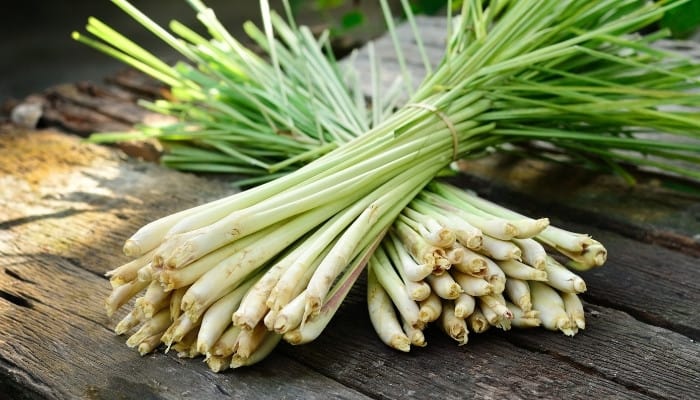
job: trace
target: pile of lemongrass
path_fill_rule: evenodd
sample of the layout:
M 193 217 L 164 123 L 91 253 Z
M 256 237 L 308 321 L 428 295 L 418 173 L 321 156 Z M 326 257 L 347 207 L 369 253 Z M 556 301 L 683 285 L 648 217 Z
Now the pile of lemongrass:
M 417 265 L 425 264 L 412 231 L 439 241 L 452 232 L 456 239 L 429 245 L 445 254 L 424 278 L 433 293 L 462 298 L 459 309 L 464 322 L 481 313 L 497 326 L 541 324 L 571 333 L 583 326 L 577 301 L 536 282 L 544 280 L 563 294 L 563 281 L 576 277 L 547 256 L 545 262 L 528 260 L 532 252 L 543 254 L 533 243 L 543 243 L 571 259 L 568 266 L 581 269 L 602 264 L 606 254 L 601 245 L 583 235 L 571 234 L 483 202 L 473 205 L 455 190 L 421 190 L 454 159 L 498 148 L 525 152 L 535 139 L 542 157 L 567 152 L 573 159 L 620 168 L 617 162 L 648 165 L 695 177 L 695 169 L 677 166 L 663 158 L 698 162 L 698 144 L 642 140 L 634 136 L 652 129 L 696 138 L 700 123 L 695 109 L 660 109 L 666 105 L 696 105 L 699 96 L 684 91 L 697 82 L 699 67 L 691 61 L 650 48 L 646 37 L 625 36 L 663 15 L 664 2 L 622 8 L 622 0 L 606 0 L 592 4 L 576 1 L 494 1 L 484 8 L 479 1 L 465 1 L 460 18 L 455 18 L 444 60 L 411 95 L 410 103 L 389 114 L 391 102 L 376 101 L 366 113 L 359 94 L 303 27 L 285 23 L 263 6 L 264 33 L 248 27 L 270 59 L 260 59 L 227 34 L 210 9 L 195 0 L 190 1 L 214 39 L 206 40 L 178 23 L 170 25 L 180 38 L 172 36 L 124 1 L 114 1 L 197 65 L 170 67 L 93 19 L 88 29 L 113 47 L 75 35 L 82 41 L 118 57 L 171 85 L 177 101 L 151 104 L 152 109 L 181 117 L 186 122 L 165 128 L 144 128 L 140 135 L 155 135 L 230 154 L 237 164 L 271 173 L 299 169 L 253 189 L 163 218 L 143 227 L 125 243 L 124 252 L 135 260 L 110 272 L 114 289 L 106 304 L 110 314 L 145 290 L 115 329 L 120 335 L 140 326 L 127 342 L 146 354 L 163 343 L 187 356 L 204 354 L 213 370 L 253 363 L 267 355 L 282 337 L 293 343 L 304 343 L 318 337 L 369 260 L 370 315 L 390 307 L 373 302 L 381 286 L 389 293 L 398 291 L 383 276 L 406 251 Z M 476 297 L 470 317 L 466 288 L 443 291 L 447 276 L 459 283 L 455 271 L 484 280 L 490 293 Z M 476 251 L 487 268 L 469 275 L 455 267 L 468 251 Z M 462 217 L 472 225 L 475 239 L 460 238 L 466 228 L 449 226 Z M 458 303 L 442 302 L 440 315 L 451 322 Z M 410 338 L 421 325 L 411 319 L 406 328 Z M 531 298 L 530 310 L 522 297 L 527 285 Z M 249 145 L 258 138 L 276 147 Z M 508 307 L 503 291 L 521 312 Z M 490 231 L 498 224 L 511 233 Z M 429 218 L 448 228 L 442 232 Z M 413 279 L 400 278 L 404 288 Z M 574 293 L 586 287 L 577 282 Z M 397 309 L 402 300 L 392 297 Z M 497 253 L 510 247 L 510 255 Z
M 427 344 L 423 331 L 429 323 L 436 322 L 442 330 L 461 345 L 466 344 L 469 332 L 481 333 L 493 326 L 505 330 L 540 326 L 572 336 L 585 327 L 584 307 L 578 296 L 587 289 L 582 278 L 547 253 L 547 248 L 567 260 L 567 265 L 578 270 L 585 270 L 603 265 L 608 254 L 601 244 L 587 236 L 566 231 L 549 225 L 548 219 L 530 219 L 450 185 L 433 183 L 408 205 L 394 223 L 387 237 L 373 254 L 368 265 L 367 299 L 372 323 L 379 336 L 387 345 L 402 351 L 409 351 L 411 345 L 421 347 Z

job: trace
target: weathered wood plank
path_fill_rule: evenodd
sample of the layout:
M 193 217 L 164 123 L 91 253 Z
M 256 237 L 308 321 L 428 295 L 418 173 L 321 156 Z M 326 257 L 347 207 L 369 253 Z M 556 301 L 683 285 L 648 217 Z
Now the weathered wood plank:
M 471 333 L 467 345 L 459 347 L 435 327 L 428 330 L 428 347 L 414 350 L 407 354 L 394 351 L 383 345 L 371 330 L 362 299 L 355 293 L 355 297 L 347 301 L 327 330 L 313 343 L 296 348 L 281 347 L 283 352 L 309 365 L 313 365 L 325 374 L 349 386 L 375 393 L 381 398 L 429 397 L 452 399 L 475 398 L 589 398 L 593 396 L 605 398 L 688 398 L 683 394 L 697 389 L 696 376 L 699 346 L 681 335 L 636 321 L 623 313 L 594 306 L 595 316 L 587 315 L 592 326 L 574 338 L 538 329 L 506 332 L 492 331 L 479 335 Z M 653 344 L 639 343 L 649 339 L 655 340 Z
M 700 314 L 696 311 L 700 300 L 700 273 L 698 269 L 698 258 L 685 255 L 657 246 L 636 242 L 611 233 L 589 229 L 590 233 L 601 239 L 610 250 L 607 266 L 582 274 L 589 288 L 584 297 L 591 302 L 625 311 L 637 318 L 651 324 L 667 328 L 686 335 L 695 340 L 700 340 Z
M 625 313 L 597 306 L 586 305 L 588 322 L 586 330 L 582 331 L 573 339 L 540 331 L 513 331 L 503 335 L 518 345 L 545 353 L 571 362 L 576 365 L 594 370 L 606 378 L 647 395 L 658 398 L 692 399 L 700 397 L 700 344 L 674 332 L 661 328 L 640 323 Z
M 78 260 L 89 270 L 99 275 L 126 261 L 119 250 L 124 240 L 144 224 L 164 215 L 235 192 L 230 185 L 201 179 L 193 175 L 167 170 L 150 163 L 126 162 L 123 155 L 108 148 L 81 143 L 78 138 L 51 131 L 4 133 L 0 145 L 0 183 L 4 189 L 0 196 L 0 232 L 10 232 L 16 237 L 23 237 L 21 241 L 5 241 L 16 248 L 15 253 L 31 253 L 39 249 L 49 249 L 55 254 L 65 255 Z
M 109 330 L 116 321 L 109 321 L 103 312 L 103 300 L 109 291 L 109 283 L 100 275 L 123 260 L 118 250 L 122 241 L 138 226 L 155 217 L 232 190 L 218 183 L 167 170 L 148 164 L 125 162 L 112 150 L 80 143 L 77 138 L 53 132 L 40 132 L 13 135 L 6 133 L 0 137 L 0 179 L 5 188 L 0 195 L 0 331 L 8 333 L 0 347 L 0 387 L 29 398 L 246 398 L 256 397 L 289 398 L 365 398 L 360 393 L 321 375 L 278 353 L 264 363 L 241 372 L 218 375 L 210 372 L 202 362 L 178 360 L 172 356 L 159 354 L 142 358 Z M 18 160 L 25 149 L 27 159 Z

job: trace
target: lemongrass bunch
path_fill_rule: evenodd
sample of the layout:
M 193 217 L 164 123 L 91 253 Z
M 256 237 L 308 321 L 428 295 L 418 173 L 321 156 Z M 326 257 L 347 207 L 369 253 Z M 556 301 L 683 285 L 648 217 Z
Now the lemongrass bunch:
M 387 345 L 401 351 L 409 351 L 412 346 L 424 347 L 427 343 L 423 331 L 432 322 L 461 345 L 467 344 L 469 332 L 480 333 L 492 327 L 503 329 L 542 327 L 572 336 L 585 327 L 583 305 L 578 295 L 586 291 L 586 285 L 582 278 L 560 263 L 552 255 L 575 264 L 578 269 L 588 269 L 602 266 L 608 255 L 600 243 L 586 235 L 566 231 L 550 225 L 548 219 L 531 219 L 515 213 L 482 198 L 447 184 L 431 183 L 403 211 L 369 263 L 368 305 L 373 325 L 379 336 Z
M 367 114 L 357 91 L 349 89 L 335 63 L 329 62 L 307 30 L 278 18 L 263 5 L 263 32 L 248 26 L 249 33 L 268 54 L 269 60 L 256 57 L 225 31 L 213 12 L 198 1 L 191 1 L 213 38 L 207 40 L 178 24 L 171 24 L 175 37 L 122 0 L 114 2 L 184 55 L 196 68 L 183 64 L 172 68 L 94 20 L 87 28 L 110 45 L 75 35 L 78 39 L 114 55 L 173 86 L 178 102 L 152 104 L 153 109 L 182 117 L 187 123 L 169 127 L 170 139 L 183 138 L 212 149 L 224 149 L 209 140 L 212 127 L 219 126 L 216 139 L 238 144 L 248 153 L 228 150 L 237 164 L 272 172 L 291 169 L 317 156 L 323 155 L 289 174 L 245 192 L 157 220 L 139 230 L 124 246 L 125 253 L 136 259 L 111 273 L 114 290 L 107 304 L 111 312 L 145 289 L 117 330 L 124 333 L 142 324 L 130 343 L 146 353 L 163 341 L 185 356 L 206 353 L 212 369 L 244 365 L 261 359 L 281 337 L 293 343 L 304 343 L 319 335 L 366 263 L 383 266 L 393 253 L 388 249 L 371 254 L 389 227 L 396 223 L 391 240 L 412 251 L 427 248 L 411 231 L 450 248 L 422 254 L 415 263 L 431 265 L 426 279 L 431 291 L 419 303 L 418 320 L 442 318 L 441 325 L 463 343 L 467 325 L 481 329 L 493 323 L 505 327 L 516 315 L 498 295 L 508 289 L 507 271 L 524 282 L 528 276 L 516 262 L 526 251 L 541 268 L 541 251 L 526 250 L 532 236 L 573 258 L 569 265 L 581 268 L 604 261 L 603 247 L 560 230 L 528 225 L 506 213 L 449 210 L 470 219 L 448 234 L 434 221 L 416 221 L 417 214 L 400 213 L 432 178 L 454 159 L 498 148 L 527 148 L 532 140 L 598 163 L 616 165 L 616 161 L 646 163 L 644 153 L 696 162 L 699 145 L 639 140 L 634 135 L 648 128 L 697 136 L 699 124 L 695 111 L 659 109 L 666 104 L 693 104 L 697 97 L 682 91 L 697 80 L 698 65 L 649 48 L 648 38 L 623 36 L 663 15 L 664 3 L 618 8 L 622 0 L 606 0 L 593 5 L 575 1 L 497 1 L 484 8 L 478 1 L 465 1 L 460 17 L 451 21 L 452 31 L 443 63 L 412 93 L 410 103 L 389 114 L 381 102 Z M 480 295 L 479 309 L 460 293 L 461 283 L 447 271 L 454 266 L 485 271 L 492 293 Z M 282 137 L 310 145 L 285 152 L 283 146 L 262 154 L 244 144 L 254 139 L 250 132 L 263 132 L 264 141 Z M 420 343 L 420 326 L 408 301 L 401 325 L 413 342 Z M 370 284 L 372 297 L 385 298 L 375 310 L 386 310 L 386 297 L 376 288 L 390 286 L 384 278 L 373 265 Z M 426 192 L 417 197 L 414 209 L 445 206 Z M 655 159 L 652 165 L 690 176 L 698 172 Z M 452 247 L 461 240 L 483 251 L 474 255 Z M 623 105 L 609 113 L 600 113 L 599 103 Z M 426 285 L 413 286 L 413 296 L 425 296 Z M 426 273 L 418 267 L 403 272 L 406 277 Z M 445 306 L 435 293 L 439 292 L 456 303 Z M 476 317 L 456 322 L 472 308 Z M 531 293 L 544 291 L 527 283 Z M 142 130 L 160 135 L 167 130 Z M 220 319 L 233 311 L 230 322 Z

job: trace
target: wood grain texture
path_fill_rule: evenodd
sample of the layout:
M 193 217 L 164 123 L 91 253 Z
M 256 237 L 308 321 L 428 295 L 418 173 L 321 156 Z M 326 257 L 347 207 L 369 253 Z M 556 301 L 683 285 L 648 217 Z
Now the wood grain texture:
M 588 399 L 594 394 L 603 398 L 638 399 L 655 397 L 603 375 L 595 366 L 571 361 L 538 349 L 530 350 L 513 341 L 505 340 L 512 332 L 502 334 L 492 331 L 479 335 L 471 333 L 467 345 L 460 347 L 437 328 L 431 327 L 427 332 L 428 347 L 413 349 L 407 354 L 392 350 L 383 345 L 372 331 L 365 328 L 369 323 L 364 304 L 350 301 L 339 313 L 327 331 L 313 343 L 296 348 L 281 347 L 282 352 L 308 365 L 312 365 L 326 375 L 381 399 L 416 398 L 462 399 L 501 398 L 517 399 L 550 398 Z M 552 340 L 564 341 L 577 348 L 577 340 L 555 333 L 537 330 L 535 342 L 544 347 Z M 620 342 L 632 345 L 622 333 L 617 337 Z M 523 331 L 523 335 L 527 336 L 536 331 Z M 641 330 L 647 326 L 639 323 Z M 346 321 L 356 321 L 352 325 Z

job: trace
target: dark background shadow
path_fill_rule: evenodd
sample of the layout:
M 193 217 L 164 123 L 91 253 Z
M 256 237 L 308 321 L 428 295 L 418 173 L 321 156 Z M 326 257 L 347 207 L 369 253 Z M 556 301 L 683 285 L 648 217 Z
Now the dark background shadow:
M 10 98 L 20 99 L 32 93 L 37 93 L 48 87 L 59 83 L 89 80 L 98 81 L 124 67 L 120 63 L 72 40 L 70 36 L 73 30 L 84 32 L 84 27 L 89 16 L 97 17 L 138 43 L 163 57 L 171 58 L 175 55 L 158 39 L 142 28 L 108 0 L 9 0 L 0 5 L 0 103 Z M 381 34 L 384 29 L 377 1 L 346 2 L 344 6 L 331 12 L 320 12 L 312 7 L 312 1 L 306 0 L 299 9 L 298 19 L 303 23 L 315 26 L 334 23 L 356 2 L 366 17 L 365 25 L 353 32 L 354 39 L 362 41 Z M 243 38 L 242 23 L 247 20 L 257 21 L 259 16 L 259 2 L 255 0 L 206 0 L 207 4 L 213 8 L 226 27 L 237 37 Z M 165 25 L 172 19 L 177 19 L 191 27 L 199 27 L 194 13 L 185 0 L 132 0 L 133 4 L 159 23 Z M 272 7 L 281 11 L 281 1 L 271 0 Z

